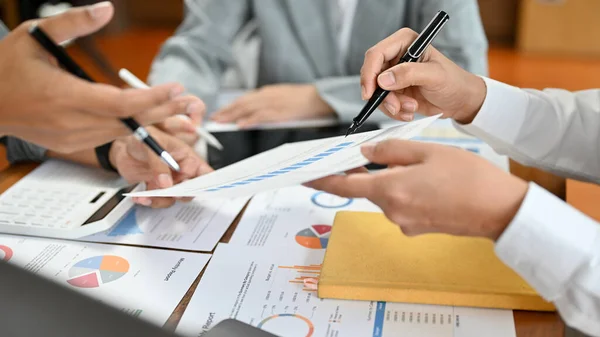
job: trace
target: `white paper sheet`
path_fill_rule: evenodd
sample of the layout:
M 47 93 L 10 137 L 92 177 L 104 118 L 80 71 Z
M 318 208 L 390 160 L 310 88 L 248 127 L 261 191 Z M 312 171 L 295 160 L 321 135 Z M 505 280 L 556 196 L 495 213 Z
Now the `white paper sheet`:
M 205 331 L 224 319 L 233 318 L 261 328 L 279 336 L 296 337 L 370 336 L 379 337 L 407 337 L 411 336 L 432 337 L 511 337 L 516 335 L 512 311 L 411 304 L 360 301 L 322 300 L 317 297 L 315 292 L 303 288 L 302 277 L 318 275 L 324 252 L 315 250 L 309 252 L 295 249 L 281 249 L 279 254 L 274 254 L 274 250 L 257 247 L 245 247 L 220 244 L 177 328 L 177 332 L 189 336 L 202 336 Z
M 122 246 L 81 243 L 66 241 L 0 235 L 0 259 L 51 280 L 61 285 L 106 303 L 129 314 L 161 326 L 166 322 L 193 282 L 209 260 L 210 255 L 204 254 Z
M 314 119 L 300 120 L 281 122 L 276 122 L 259 124 L 241 129 L 236 123 L 221 123 L 210 121 L 206 122 L 203 126 L 206 130 L 212 133 L 231 132 L 239 131 L 260 130 L 287 129 L 314 128 L 334 126 L 339 124 L 339 120 L 336 118 L 323 118 L 319 119 Z
M 290 245 L 309 250 L 326 250 L 335 215 L 339 211 L 356 211 L 381 212 L 381 209 L 366 199 L 350 199 L 340 197 L 302 186 L 294 186 L 261 193 L 253 197 L 234 233 L 229 245 L 278 247 Z
M 455 127 L 450 119 L 439 119 L 434 122 L 418 136 L 411 140 L 441 144 L 461 148 L 479 155 L 492 163 L 498 167 L 508 172 L 510 170 L 508 157 L 497 153 L 490 146 L 479 139 L 462 132 Z M 400 122 L 391 121 L 386 123 L 381 123 L 379 127 L 386 128 L 403 124 Z
M 296 185 L 368 164 L 368 162 L 360 152 L 360 145 L 366 142 L 377 142 L 392 138 L 409 139 L 417 135 L 440 116 L 433 116 L 411 123 L 386 129 L 356 134 L 346 137 L 336 137 L 306 142 L 285 144 L 272 150 L 267 151 L 211 173 L 182 183 L 167 189 L 138 192 L 129 195 L 136 196 L 183 196 L 205 198 L 250 196 L 261 192 L 283 187 Z
M 139 206 L 132 208 L 120 221 L 107 231 L 83 238 L 82 241 L 113 243 L 158 247 L 207 252 L 212 251 L 247 202 L 249 198 L 240 198 L 230 199 L 217 198 L 209 200 L 194 200 L 188 203 L 178 203 L 166 209 L 155 209 Z

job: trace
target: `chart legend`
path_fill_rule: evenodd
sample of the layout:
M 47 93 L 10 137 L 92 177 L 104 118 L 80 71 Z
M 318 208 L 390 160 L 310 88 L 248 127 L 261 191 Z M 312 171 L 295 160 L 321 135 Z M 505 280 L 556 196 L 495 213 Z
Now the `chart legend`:
M 318 224 L 302 230 L 296 234 L 295 239 L 297 243 L 306 248 L 313 249 L 323 249 L 327 248 L 328 243 L 332 227 L 328 225 Z
M 129 262 L 119 256 L 107 255 L 88 258 L 77 263 L 69 270 L 68 274 L 70 278 L 67 282 L 73 286 L 80 288 L 95 288 L 107 283 L 112 282 L 124 276 L 129 270 Z

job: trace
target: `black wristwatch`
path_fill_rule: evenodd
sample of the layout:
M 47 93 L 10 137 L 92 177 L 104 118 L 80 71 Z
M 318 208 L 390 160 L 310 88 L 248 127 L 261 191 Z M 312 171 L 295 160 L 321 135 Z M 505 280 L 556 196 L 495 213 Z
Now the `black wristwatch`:
M 106 169 L 105 170 L 114 172 L 118 173 L 118 172 L 113 166 L 110 161 L 109 156 L 110 150 L 114 142 L 110 142 L 95 148 L 96 156 L 102 168 Z

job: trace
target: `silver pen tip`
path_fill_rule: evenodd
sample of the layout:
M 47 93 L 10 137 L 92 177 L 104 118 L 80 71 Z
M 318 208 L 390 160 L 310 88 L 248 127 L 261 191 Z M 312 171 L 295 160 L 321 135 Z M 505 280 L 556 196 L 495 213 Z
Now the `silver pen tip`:
M 164 151 L 161 153 L 161 157 L 174 171 L 178 172 L 180 171 L 180 167 L 176 161 L 174 159 L 168 152 Z

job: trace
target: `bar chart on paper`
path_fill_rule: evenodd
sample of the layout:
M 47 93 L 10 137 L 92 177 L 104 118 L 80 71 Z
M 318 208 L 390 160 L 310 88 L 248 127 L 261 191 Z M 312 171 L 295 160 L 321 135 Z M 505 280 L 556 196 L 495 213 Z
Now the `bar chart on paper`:
M 219 245 L 177 328 L 177 332 L 187 336 L 197 336 L 224 319 L 233 318 L 260 328 L 279 336 L 300 337 L 339 337 L 343 336 L 404 337 L 420 336 L 427 337 L 479 337 L 485 330 L 485 335 L 491 337 L 515 337 L 514 322 L 511 310 L 494 310 L 397 303 L 319 299 L 315 290 L 306 288 L 305 281 L 319 278 L 323 256 L 321 251 L 291 251 L 284 254 L 273 254 L 272 250 L 253 247 L 234 246 L 230 245 Z
M 207 192 L 215 192 L 220 190 L 232 188 L 238 186 L 246 185 L 251 183 L 258 182 L 276 177 L 299 169 L 319 161 L 354 144 L 354 142 L 346 142 L 339 144 L 313 156 L 285 167 L 269 172 L 265 174 L 250 178 L 230 184 L 208 189 Z
M 261 153 L 200 177 L 189 180 L 168 188 L 137 192 L 128 194 L 129 196 L 164 197 L 186 197 L 211 198 L 217 196 L 221 197 L 248 196 L 278 188 L 297 185 L 329 175 L 359 167 L 368 164 L 368 160 L 361 155 L 359 145 L 368 142 L 379 142 L 389 139 L 409 139 L 415 136 L 439 117 L 439 115 L 387 129 L 354 134 L 347 137 L 341 136 L 294 143 L 287 143 L 273 149 Z

